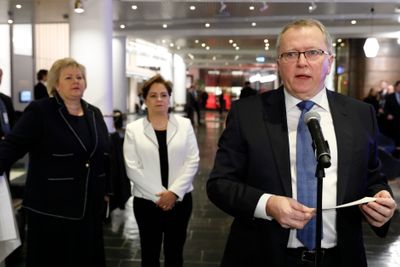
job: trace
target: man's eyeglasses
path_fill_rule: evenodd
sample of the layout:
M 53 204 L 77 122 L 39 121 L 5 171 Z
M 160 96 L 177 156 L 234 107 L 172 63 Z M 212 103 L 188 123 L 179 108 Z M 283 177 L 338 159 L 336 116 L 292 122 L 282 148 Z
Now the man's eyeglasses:
M 314 61 L 320 58 L 320 56 L 325 55 L 330 55 L 330 53 L 321 49 L 311 49 L 313 50 L 302 51 L 304 52 L 295 51 L 285 52 L 280 55 L 279 58 L 280 59 L 285 62 L 294 62 L 298 60 L 301 54 L 303 54 L 307 60 L 312 61 Z

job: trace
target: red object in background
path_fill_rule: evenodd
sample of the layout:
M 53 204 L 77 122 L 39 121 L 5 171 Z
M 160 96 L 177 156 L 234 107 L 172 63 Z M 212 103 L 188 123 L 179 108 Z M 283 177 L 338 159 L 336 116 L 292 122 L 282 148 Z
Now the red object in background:
M 217 110 L 219 107 L 219 101 L 217 100 L 217 96 L 213 93 L 208 93 L 208 97 L 206 105 L 207 110 L 208 109 Z M 230 95 L 224 94 L 225 103 L 225 107 L 228 111 L 230 109 L 231 105 L 231 100 L 229 96 Z

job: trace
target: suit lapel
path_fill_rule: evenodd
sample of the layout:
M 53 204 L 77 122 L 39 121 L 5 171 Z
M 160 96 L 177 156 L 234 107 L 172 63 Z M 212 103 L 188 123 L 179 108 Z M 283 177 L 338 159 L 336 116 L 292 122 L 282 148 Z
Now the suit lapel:
M 352 178 L 349 176 L 349 170 L 352 166 L 352 154 L 350 149 L 353 142 L 353 136 L 351 130 L 353 127 L 348 117 L 348 111 L 343 97 L 338 97 L 337 94 L 327 90 L 327 95 L 330 108 L 335 131 L 337 146 L 338 163 L 337 170 L 337 203 L 342 205 L 344 198 L 345 194 L 345 190 L 347 187 L 347 181 Z
M 84 150 L 90 154 L 90 158 L 92 156 L 97 148 L 98 142 L 98 136 L 95 117 L 93 110 L 91 110 L 86 102 L 82 100 L 82 107 L 84 111 L 84 115 L 89 127 L 89 128 L 93 142 L 93 149 L 92 151 L 88 151 L 88 149 L 85 145 L 83 141 L 79 136 L 78 134 L 69 122 L 66 116 L 67 116 L 68 112 L 60 97 L 56 96 L 55 95 L 56 100 L 60 106 L 58 109 L 58 111 L 60 115 L 71 131 L 73 135 L 78 141 Z
M 143 123 L 144 131 L 145 136 L 158 148 L 158 143 L 156 135 L 154 130 L 151 124 L 146 117 L 146 118 L 143 119 Z
M 283 89 L 282 87 L 269 94 L 263 94 L 261 97 L 263 108 L 263 118 L 267 133 L 267 138 L 269 138 L 272 146 L 275 162 L 278 168 L 284 190 L 287 196 L 292 196 L 291 179 L 290 168 L 289 145 L 287 123 Z

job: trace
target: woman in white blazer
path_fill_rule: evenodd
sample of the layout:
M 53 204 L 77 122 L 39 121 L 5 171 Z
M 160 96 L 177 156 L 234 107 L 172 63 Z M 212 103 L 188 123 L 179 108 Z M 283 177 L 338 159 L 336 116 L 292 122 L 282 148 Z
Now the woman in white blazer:
M 172 89 L 171 84 L 163 79 L 160 75 L 156 75 L 146 82 L 142 88 L 144 100 L 148 109 L 147 116 L 127 125 L 123 150 L 127 173 L 133 183 L 134 207 L 134 212 L 139 228 L 141 246 L 142 266 L 160 266 L 159 260 L 162 242 L 163 246 L 165 267 L 171 266 L 176 267 L 183 266 L 183 248 L 186 238 L 186 231 L 192 209 L 192 199 L 191 192 L 193 188 L 192 182 L 197 171 L 199 162 L 199 152 L 195 135 L 190 120 L 177 115 L 169 114 L 169 105 Z

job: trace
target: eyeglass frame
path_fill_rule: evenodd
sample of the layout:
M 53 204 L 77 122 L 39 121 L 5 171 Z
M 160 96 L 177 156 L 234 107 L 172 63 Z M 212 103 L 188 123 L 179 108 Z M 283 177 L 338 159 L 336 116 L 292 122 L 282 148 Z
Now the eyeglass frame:
M 301 51 L 303 52 L 298 51 L 294 51 L 284 52 L 279 55 L 278 59 L 282 60 L 285 62 L 294 62 L 299 60 L 301 54 L 303 54 L 306 60 L 310 60 L 312 61 L 317 60 L 320 56 L 325 55 L 331 56 L 330 55 L 332 54 L 322 49 L 309 49 L 311 50 Z M 306 53 L 315 52 L 317 51 L 320 53 L 316 54 L 319 56 L 314 59 L 310 59 L 306 54 Z M 285 57 L 286 54 L 286 56 L 293 53 L 293 54 L 297 54 L 297 59 L 296 57 L 290 58 Z

